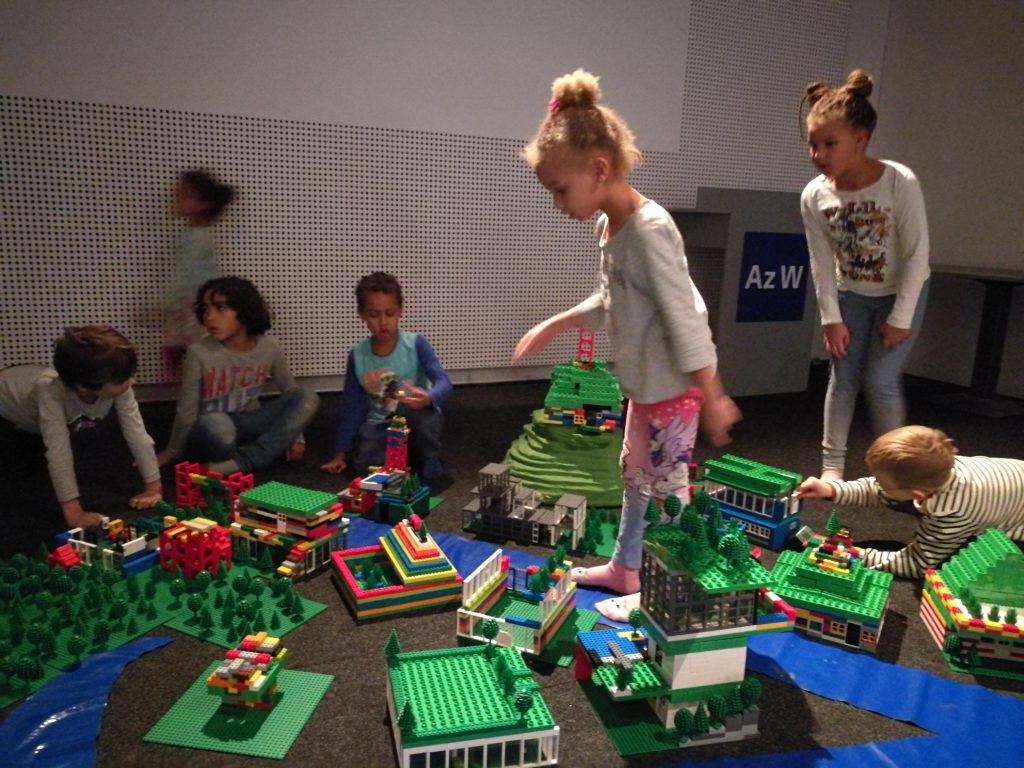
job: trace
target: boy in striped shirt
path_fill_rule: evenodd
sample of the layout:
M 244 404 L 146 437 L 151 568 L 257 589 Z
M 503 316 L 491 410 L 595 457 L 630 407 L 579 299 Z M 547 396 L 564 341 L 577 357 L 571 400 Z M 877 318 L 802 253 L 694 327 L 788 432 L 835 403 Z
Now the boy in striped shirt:
M 902 577 L 913 578 L 922 576 L 926 569 L 937 567 L 973 538 L 989 528 L 1000 528 L 1017 542 L 1024 538 L 1024 460 L 958 456 L 952 440 L 939 430 L 921 426 L 908 426 L 893 430 L 876 439 L 866 452 L 866 462 L 873 476 L 847 482 L 808 478 L 797 488 L 801 498 L 828 500 L 839 506 L 877 507 L 884 506 L 895 507 L 910 501 L 922 518 L 912 541 L 898 552 L 862 549 L 864 565 Z

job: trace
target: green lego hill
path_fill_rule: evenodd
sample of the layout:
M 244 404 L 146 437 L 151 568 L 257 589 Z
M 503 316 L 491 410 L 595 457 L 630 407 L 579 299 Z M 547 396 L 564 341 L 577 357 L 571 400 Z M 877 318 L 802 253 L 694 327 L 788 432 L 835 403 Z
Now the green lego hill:
M 619 462 L 622 446 L 622 429 L 582 432 L 571 426 L 545 423 L 545 409 L 533 411 L 531 422 L 524 426 L 523 432 L 511 445 L 504 460 L 514 476 L 520 478 L 526 486 L 542 493 L 545 503 L 552 504 L 565 492 L 585 496 L 590 507 L 621 507 L 623 488 Z M 584 368 L 572 363 L 553 367 L 551 386 L 545 398 L 545 407 L 574 408 L 585 405 L 600 406 L 617 413 L 621 407 L 621 396 L 617 380 L 607 369 L 603 361 L 595 361 L 592 368 Z

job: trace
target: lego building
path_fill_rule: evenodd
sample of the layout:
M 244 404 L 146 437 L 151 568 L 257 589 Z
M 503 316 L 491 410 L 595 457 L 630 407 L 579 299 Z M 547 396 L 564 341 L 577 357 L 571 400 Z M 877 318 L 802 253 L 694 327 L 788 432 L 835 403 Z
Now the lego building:
M 1020 680 L 1024 679 L 1024 554 L 1001 530 L 990 529 L 956 554 L 943 567 L 926 571 L 921 600 L 920 615 L 951 669 L 959 672 Z

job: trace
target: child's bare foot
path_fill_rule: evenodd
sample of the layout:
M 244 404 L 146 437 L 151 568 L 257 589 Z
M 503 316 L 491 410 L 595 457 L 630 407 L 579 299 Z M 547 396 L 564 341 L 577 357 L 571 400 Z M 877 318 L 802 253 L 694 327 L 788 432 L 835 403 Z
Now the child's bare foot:
M 572 568 L 571 579 L 581 586 L 603 588 L 626 595 L 637 592 L 640 590 L 639 569 L 629 569 L 614 562 L 610 562 L 604 565 L 590 568 Z
M 616 622 L 628 622 L 630 612 L 635 608 L 640 608 L 640 593 L 637 592 L 619 597 L 606 599 L 595 604 L 595 609 L 604 616 Z
M 78 528 L 85 530 L 100 526 L 102 523 L 103 516 L 97 513 L 82 510 L 77 512 L 65 512 L 64 517 L 69 529 Z

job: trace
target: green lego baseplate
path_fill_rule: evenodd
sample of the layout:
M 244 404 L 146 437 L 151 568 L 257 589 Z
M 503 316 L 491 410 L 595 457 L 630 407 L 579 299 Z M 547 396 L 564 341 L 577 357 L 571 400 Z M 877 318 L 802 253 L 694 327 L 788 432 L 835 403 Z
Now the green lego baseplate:
M 326 492 L 307 489 L 271 480 L 242 493 L 238 498 L 245 504 L 289 516 L 305 518 L 316 514 L 338 502 L 337 495 Z
M 699 544 L 675 523 L 648 525 L 644 537 L 644 545 L 650 554 L 662 562 L 668 571 L 681 571 L 686 573 L 708 594 L 750 590 L 772 586 L 776 579 L 754 559 L 744 554 L 734 566 L 716 549 L 711 549 L 707 542 Z
M 324 695 L 335 676 L 324 674 L 283 669 L 278 678 L 279 699 L 274 707 L 269 709 L 236 706 L 222 703 L 222 699 L 207 690 L 206 680 L 222 662 L 216 659 L 161 719 L 142 738 L 146 742 L 223 752 L 247 756 L 283 759 Z
M 989 528 L 973 542 L 956 553 L 938 572 L 944 584 L 955 595 L 968 588 L 978 602 L 994 605 L 1020 607 L 1024 606 L 1024 554 L 1002 530 Z M 1018 612 L 1024 615 L 1024 609 Z
M 127 578 L 115 571 L 102 569 L 97 565 L 68 570 L 48 568 L 44 562 L 20 556 L 0 568 L 0 662 L 10 662 L 13 672 L 0 678 L 0 707 L 21 699 L 82 658 L 118 647 L 162 624 L 225 647 L 234 647 L 241 635 L 264 629 L 279 637 L 325 610 L 326 605 L 297 596 L 288 585 L 286 594 L 274 597 L 271 587 L 264 586 L 259 597 L 247 593 L 246 599 L 251 603 L 258 599 L 262 604 L 250 619 L 237 613 L 225 624 L 223 604 L 237 602 L 236 579 L 250 583 L 260 575 L 255 568 L 238 565 L 211 578 L 207 587 L 197 592 L 198 582 L 175 584 L 175 576 L 157 567 Z

